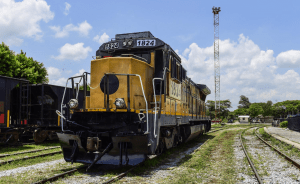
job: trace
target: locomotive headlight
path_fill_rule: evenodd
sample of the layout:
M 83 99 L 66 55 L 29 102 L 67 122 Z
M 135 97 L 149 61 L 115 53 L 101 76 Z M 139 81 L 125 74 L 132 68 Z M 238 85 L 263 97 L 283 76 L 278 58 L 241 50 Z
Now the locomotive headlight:
M 129 40 L 128 43 L 129 46 L 131 46 L 133 42 L 133 40 Z
M 123 41 L 123 46 L 126 46 L 127 44 L 127 42 L 125 41 Z
M 117 109 L 125 109 L 126 108 L 126 104 L 125 103 L 124 98 L 116 98 L 115 103 L 113 104 L 115 104 Z
M 78 107 L 78 101 L 75 99 L 71 99 L 68 104 L 69 104 L 70 108 L 73 109 Z

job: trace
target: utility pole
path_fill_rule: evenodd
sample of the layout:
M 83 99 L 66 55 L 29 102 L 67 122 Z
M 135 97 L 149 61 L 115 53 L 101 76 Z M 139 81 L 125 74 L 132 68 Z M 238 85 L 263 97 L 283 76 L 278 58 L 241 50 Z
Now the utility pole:
M 220 114 L 220 71 L 219 52 L 219 17 L 220 7 L 214 7 L 213 6 L 212 11 L 214 15 L 214 70 L 215 88 L 215 120 L 217 120 L 217 118 Z

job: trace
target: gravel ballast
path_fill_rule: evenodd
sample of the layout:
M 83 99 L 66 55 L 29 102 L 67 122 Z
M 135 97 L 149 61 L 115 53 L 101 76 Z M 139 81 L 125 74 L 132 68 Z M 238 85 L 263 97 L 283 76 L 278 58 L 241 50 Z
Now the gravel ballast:
M 0 172 L 0 177 L 14 175 L 18 173 L 22 173 L 27 171 L 31 171 L 39 169 L 43 169 L 43 168 L 55 165 L 61 163 L 65 163 L 65 160 L 63 159 L 58 159 L 60 160 L 56 160 L 49 162 L 41 163 L 29 166 L 23 167 L 19 167 L 14 169 L 3 171 Z
M 251 173 L 253 173 L 251 168 L 249 164 L 244 162 L 244 160 L 246 157 L 246 156 L 241 145 L 241 142 L 239 134 L 235 137 L 234 148 L 234 153 L 236 161 L 236 167 L 237 177 L 238 183 L 248 183 L 250 184 L 257 183 L 257 180 L 255 176 L 253 175 L 248 175 L 246 172 L 246 170 L 251 170 Z
M 244 135 L 245 141 L 246 146 L 247 144 L 247 152 L 252 156 L 254 164 L 256 168 L 264 183 L 299 183 L 297 179 L 300 175 L 299 169 L 295 167 L 274 151 L 259 140 L 255 135 L 251 134 L 252 135 Z M 252 134 L 253 129 L 246 131 L 247 132 L 251 131 Z

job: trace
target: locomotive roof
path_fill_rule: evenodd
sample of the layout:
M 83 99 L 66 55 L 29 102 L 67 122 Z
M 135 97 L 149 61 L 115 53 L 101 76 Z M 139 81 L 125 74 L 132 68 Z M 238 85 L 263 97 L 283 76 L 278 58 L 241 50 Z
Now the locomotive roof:
M 209 88 L 204 84 L 197 84 L 198 89 L 202 92 L 207 96 L 207 95 L 211 94 L 211 92 Z
M 143 32 L 126 33 L 122 34 L 116 34 L 114 39 L 111 39 L 111 41 L 102 44 L 96 52 L 96 56 L 100 56 L 100 52 L 111 53 L 118 51 L 123 52 L 121 51 L 134 50 L 143 50 L 141 51 L 150 50 L 155 50 L 160 49 L 169 50 L 175 55 L 177 59 L 181 62 L 181 58 L 178 55 L 170 46 L 160 39 L 153 36 L 153 34 L 149 31 L 145 31 Z M 125 45 L 127 46 L 123 46 L 123 41 L 128 41 L 130 40 L 134 41 L 133 42 L 131 46 Z M 144 41 L 143 43 L 141 42 Z
M 120 34 L 116 34 L 114 39 L 111 39 L 111 41 L 102 44 L 96 52 L 96 56 L 100 56 L 102 52 L 103 53 L 107 53 L 109 54 L 117 52 L 117 53 L 124 52 L 129 50 L 134 51 L 145 51 L 162 49 L 163 50 L 170 50 L 180 63 L 181 63 L 181 59 L 175 51 L 166 43 L 160 39 L 153 36 L 153 34 L 149 31 L 145 31 L 143 32 L 137 32 Z M 211 92 L 209 88 L 206 85 L 202 84 L 196 84 L 191 80 L 189 81 L 193 83 L 194 87 L 195 86 L 202 92 L 206 95 L 209 95 Z M 130 40 L 133 42 L 131 46 L 126 45 L 126 46 L 122 45 L 124 44 L 122 43 Z M 148 41 L 148 45 L 146 45 L 146 41 Z M 141 42 L 144 41 L 143 43 Z

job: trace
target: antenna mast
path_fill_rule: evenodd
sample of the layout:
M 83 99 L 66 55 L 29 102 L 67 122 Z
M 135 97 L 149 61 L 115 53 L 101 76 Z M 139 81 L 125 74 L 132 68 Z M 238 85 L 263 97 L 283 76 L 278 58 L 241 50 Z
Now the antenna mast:
M 214 70 L 215 88 L 215 120 L 216 122 L 217 118 L 220 114 L 220 71 L 219 52 L 219 17 L 220 7 L 214 7 L 213 6 L 212 11 L 214 15 Z

